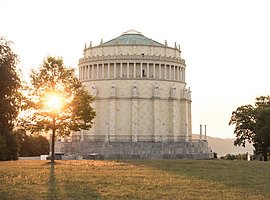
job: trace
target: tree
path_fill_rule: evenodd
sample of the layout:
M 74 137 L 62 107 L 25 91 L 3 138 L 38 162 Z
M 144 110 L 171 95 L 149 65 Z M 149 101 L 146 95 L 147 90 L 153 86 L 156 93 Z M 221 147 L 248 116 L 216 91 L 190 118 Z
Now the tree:
M 25 157 L 34 156 L 47 155 L 49 152 L 49 141 L 44 136 L 37 134 L 27 134 L 25 130 L 23 129 L 17 129 L 15 132 L 19 145 L 20 149 L 19 150 L 19 156 Z
M 52 137 L 51 150 L 52 150 L 51 163 L 54 163 L 54 148 L 56 136 L 60 136 L 69 135 L 71 131 L 75 131 L 86 130 L 92 127 L 93 122 L 92 121 L 95 116 L 95 112 L 91 106 L 94 98 L 87 92 L 82 84 L 75 75 L 74 69 L 66 68 L 63 64 L 63 58 L 49 57 L 44 60 L 43 64 L 39 70 L 31 72 L 31 86 L 28 88 L 27 101 L 25 101 L 25 107 L 23 124 L 26 129 L 32 132 L 38 132 L 43 131 L 47 132 L 51 129 L 52 133 Z
M 270 151 L 270 96 L 262 96 L 256 98 L 255 106 L 249 105 L 241 106 L 236 109 L 232 114 L 231 119 L 228 125 L 235 125 L 234 133 L 236 134 L 236 139 L 234 144 L 240 146 L 245 146 L 245 142 L 254 143 L 255 150 L 257 154 L 263 154 L 265 162 L 267 160 L 267 156 Z
M 8 150 L 5 136 L 0 135 L 0 161 L 2 161 L 7 160 Z
M 11 42 L 0 36 L 0 84 L 1 88 L 0 93 L 0 133 L 2 148 L 6 148 L 5 153 L 7 154 L 1 153 L 0 160 L 14 160 L 18 159 L 18 145 L 15 137 L 13 133 L 14 124 L 18 115 L 21 99 L 21 92 L 20 94 L 21 83 L 16 66 L 18 62 L 18 56 L 12 51 L 11 46 Z M 1 151 L 5 152 L 3 149 Z

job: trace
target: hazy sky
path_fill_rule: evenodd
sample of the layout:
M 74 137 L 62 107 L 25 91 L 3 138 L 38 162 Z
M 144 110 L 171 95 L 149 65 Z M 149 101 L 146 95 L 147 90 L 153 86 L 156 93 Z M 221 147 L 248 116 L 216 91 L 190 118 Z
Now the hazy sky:
M 227 126 L 232 112 L 240 105 L 252 104 L 257 96 L 269 94 L 270 78 L 270 0 L 168 0 L 164 1 L 150 0 L 98 0 L 94 1 L 86 0 L 6 0 L 0 0 L 0 35 L 15 43 L 14 47 L 21 60 L 20 67 L 26 77 L 29 73 L 30 68 L 36 68 L 40 66 L 44 58 L 49 55 L 56 56 L 62 56 L 66 65 L 76 67 L 82 55 L 84 44 L 93 41 L 93 45 L 99 45 L 101 38 L 105 42 L 118 36 L 130 29 L 134 29 L 155 40 L 162 43 L 167 40 L 169 46 L 174 46 L 174 41 L 181 45 L 182 57 L 186 60 L 187 68 L 187 82 L 192 91 L 192 101 L 193 133 L 199 134 L 199 124 L 207 125 L 207 135 L 225 138 L 233 138 L 233 127 Z

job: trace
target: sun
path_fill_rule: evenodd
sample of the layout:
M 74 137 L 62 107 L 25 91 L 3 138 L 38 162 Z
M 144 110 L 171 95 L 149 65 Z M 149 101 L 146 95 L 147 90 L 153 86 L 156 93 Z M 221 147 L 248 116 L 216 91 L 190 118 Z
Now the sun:
M 60 111 L 62 109 L 63 103 L 63 99 L 61 95 L 57 93 L 49 93 L 46 95 L 46 99 L 45 104 L 46 102 L 46 108 L 51 111 L 55 112 L 56 111 Z

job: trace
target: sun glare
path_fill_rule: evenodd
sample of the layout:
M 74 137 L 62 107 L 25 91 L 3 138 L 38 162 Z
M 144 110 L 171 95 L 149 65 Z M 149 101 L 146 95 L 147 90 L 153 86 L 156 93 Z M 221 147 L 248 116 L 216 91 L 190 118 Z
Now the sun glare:
M 46 104 L 47 108 L 51 111 L 57 111 L 61 110 L 62 106 L 63 106 L 63 102 L 61 96 L 58 94 L 54 93 L 50 93 L 49 95 L 48 93 L 46 100 Z

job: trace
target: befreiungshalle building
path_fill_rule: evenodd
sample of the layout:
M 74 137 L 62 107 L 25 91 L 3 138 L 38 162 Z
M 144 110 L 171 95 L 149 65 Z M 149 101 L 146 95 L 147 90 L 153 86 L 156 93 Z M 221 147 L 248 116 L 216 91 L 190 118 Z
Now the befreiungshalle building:
M 94 126 L 89 130 L 73 133 L 70 141 L 65 143 L 63 150 L 66 154 L 79 154 L 85 156 L 92 154 L 98 154 L 102 158 L 183 158 L 206 159 L 212 157 L 206 140 L 192 140 L 191 99 L 191 92 L 187 85 L 185 78 L 186 70 L 185 60 L 181 58 L 181 53 L 180 46 L 169 47 L 166 42 L 162 44 L 146 37 L 139 32 L 133 30 L 129 30 L 116 38 L 106 42 L 102 42 L 96 46 L 85 46 L 83 58 L 79 59 L 79 78 L 86 87 L 86 88 L 95 98 L 93 105 L 96 111 L 97 115 L 94 121 Z

